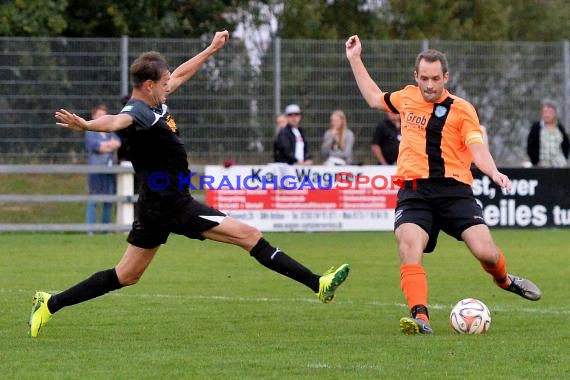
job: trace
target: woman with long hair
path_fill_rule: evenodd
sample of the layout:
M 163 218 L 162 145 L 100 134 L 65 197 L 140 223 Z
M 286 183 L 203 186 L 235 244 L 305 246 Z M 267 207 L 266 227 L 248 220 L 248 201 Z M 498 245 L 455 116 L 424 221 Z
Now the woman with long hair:
M 324 160 L 324 165 L 344 165 L 352 163 L 352 153 L 354 142 L 354 134 L 347 126 L 346 114 L 341 110 L 336 110 L 331 113 L 330 120 L 330 126 L 324 135 L 321 150 Z

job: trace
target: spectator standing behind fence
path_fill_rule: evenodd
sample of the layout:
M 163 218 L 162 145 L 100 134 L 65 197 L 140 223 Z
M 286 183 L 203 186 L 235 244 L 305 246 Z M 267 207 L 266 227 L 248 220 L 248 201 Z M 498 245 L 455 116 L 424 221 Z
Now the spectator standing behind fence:
M 321 149 L 324 161 L 324 165 L 330 166 L 351 164 L 352 162 L 353 147 L 355 139 L 352 131 L 347 126 L 346 114 L 341 110 L 334 110 L 330 116 L 330 128 L 325 132 Z
M 527 153 L 533 166 L 548 167 L 566 167 L 570 151 L 570 141 L 563 125 L 558 121 L 557 114 L 557 104 L 553 101 L 548 99 L 543 101 L 541 115 L 541 119 L 531 125 L 527 140 Z
M 377 125 L 371 143 L 371 150 L 379 165 L 395 165 L 397 160 L 401 135 L 401 128 L 400 115 L 392 112 L 388 112 L 386 118 Z
M 111 166 L 116 163 L 116 152 L 122 144 L 119 138 L 115 133 L 107 133 L 101 132 L 89 131 L 85 133 L 85 144 L 88 155 L 88 164 L 95 166 Z M 116 186 L 115 174 L 103 173 L 88 173 L 88 189 L 90 195 L 111 195 L 115 194 Z M 99 202 L 88 201 L 86 211 L 86 223 L 91 224 L 96 223 L 97 217 L 97 206 Z M 110 223 L 113 203 L 109 202 L 102 202 L 101 215 L 101 223 L 106 224 Z M 100 104 L 91 110 L 91 118 L 94 120 L 107 114 L 108 110 L 104 104 Z M 92 230 L 87 232 L 92 235 Z
M 311 155 L 308 152 L 308 145 L 302 128 L 300 124 L 302 116 L 300 107 L 296 104 L 291 104 L 286 107 L 285 112 L 287 123 L 285 127 L 280 130 L 274 142 L 274 162 L 303 165 L 312 165 Z

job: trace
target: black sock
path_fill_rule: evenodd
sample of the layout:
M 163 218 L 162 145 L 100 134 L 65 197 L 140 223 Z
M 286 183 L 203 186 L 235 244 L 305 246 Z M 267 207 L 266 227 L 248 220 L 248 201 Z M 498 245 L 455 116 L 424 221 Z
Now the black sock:
M 415 319 L 418 314 L 424 314 L 429 320 L 429 316 L 428 309 L 425 305 L 419 304 L 412 307 L 410 312 L 412 317 Z
M 48 301 L 47 306 L 51 313 L 54 313 L 64 307 L 73 305 L 95 298 L 122 287 L 118 279 L 115 268 L 104 270 L 94 274 L 90 277 L 60 293 L 54 294 Z
M 313 273 L 307 268 L 280 250 L 270 245 L 265 239 L 261 238 L 258 242 L 252 249 L 250 253 L 257 261 L 266 267 L 301 283 L 312 289 L 316 293 L 319 289 L 319 276 Z

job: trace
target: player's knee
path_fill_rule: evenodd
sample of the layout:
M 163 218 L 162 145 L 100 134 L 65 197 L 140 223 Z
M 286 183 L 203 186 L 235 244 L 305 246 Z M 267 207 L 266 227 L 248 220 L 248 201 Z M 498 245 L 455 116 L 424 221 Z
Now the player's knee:
M 475 254 L 478 260 L 486 265 L 493 266 L 497 265 L 500 259 L 500 253 L 494 245 L 490 245 L 481 249 L 480 251 Z
M 237 244 L 244 248 L 244 249 L 249 250 L 256 245 L 263 236 L 260 230 L 252 226 L 246 224 L 242 224 L 237 232 L 236 237 Z
M 242 238 L 251 242 L 256 243 L 263 237 L 262 232 L 258 229 L 252 226 L 248 225 L 246 229 L 243 232 Z
M 422 254 L 425 247 L 425 242 L 421 239 L 404 238 L 398 241 L 398 246 L 400 258 L 400 261 L 404 263 L 413 263 L 421 261 Z
M 485 263 L 489 265 L 494 265 L 498 262 L 500 257 L 500 253 L 497 247 L 491 239 L 484 239 L 476 242 L 475 244 L 471 243 L 469 247 L 475 257 L 480 261 Z

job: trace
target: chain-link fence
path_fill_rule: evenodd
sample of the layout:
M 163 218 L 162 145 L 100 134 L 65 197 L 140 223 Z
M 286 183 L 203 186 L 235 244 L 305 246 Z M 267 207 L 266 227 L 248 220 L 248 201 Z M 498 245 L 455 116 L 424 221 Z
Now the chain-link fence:
M 261 46 L 248 46 L 234 38 L 187 84 L 170 97 L 168 102 L 188 150 L 190 163 L 216 164 L 231 158 L 240 163 L 263 163 L 271 161 L 275 114 L 289 103 L 298 103 L 303 111 L 303 121 L 310 147 L 318 159 L 322 137 L 328 126 L 329 114 L 336 109 L 343 109 L 356 138 L 354 157 L 361 163 L 374 163 L 369 147 L 374 127 L 383 115 L 367 107 L 356 86 L 344 52 L 344 41 L 276 40 Z M 172 69 L 207 46 L 208 40 L 153 39 L 4 38 L 0 38 L 0 164 L 20 163 L 81 163 L 86 160 L 82 134 L 55 127 L 54 110 L 65 107 L 88 118 L 90 108 L 101 102 L 106 103 L 113 113 L 121 109 L 121 98 L 128 90 L 128 65 L 143 51 L 158 50 L 166 56 Z M 517 165 L 526 160 L 526 136 L 531 123 L 539 118 L 541 100 L 547 97 L 559 101 L 561 118 L 568 127 L 570 102 L 570 63 L 568 41 L 554 43 L 425 41 L 363 41 L 363 58 L 372 76 L 384 91 L 393 91 L 413 82 L 413 66 L 417 53 L 427 47 L 437 48 L 447 54 L 450 65 L 450 91 L 471 101 L 478 107 L 482 124 L 488 127 L 491 149 L 500 165 Z

